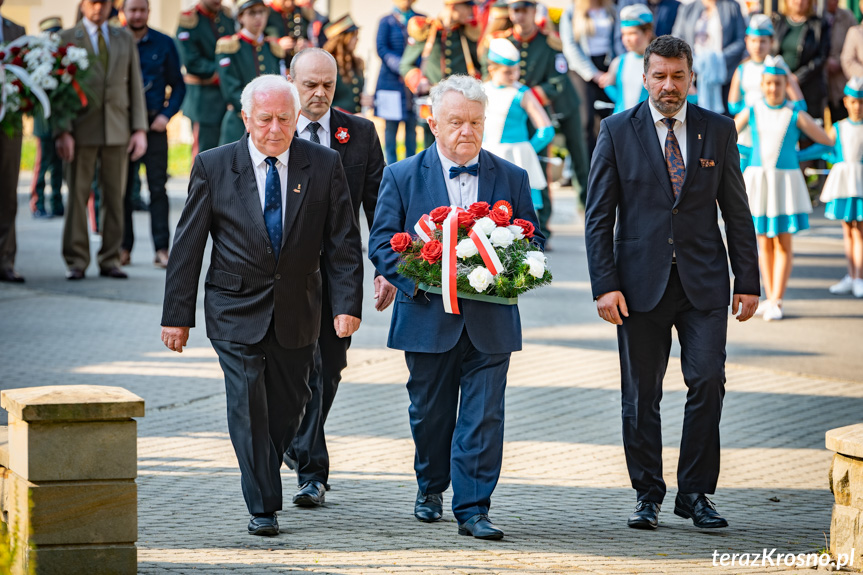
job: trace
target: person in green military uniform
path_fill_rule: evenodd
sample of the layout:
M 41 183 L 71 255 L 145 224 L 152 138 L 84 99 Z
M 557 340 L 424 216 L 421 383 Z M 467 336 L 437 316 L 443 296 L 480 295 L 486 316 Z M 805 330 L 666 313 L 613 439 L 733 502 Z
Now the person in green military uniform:
M 371 106 L 373 102 L 371 96 L 364 93 L 364 61 L 355 54 L 359 29 L 348 14 L 327 25 L 324 29 L 327 39 L 323 49 L 333 55 L 337 63 L 338 71 L 334 96 L 331 106 L 350 114 L 358 114 L 362 112 L 363 106 Z
M 480 67 L 477 52 L 477 44 L 481 32 L 474 19 L 473 0 L 445 0 L 444 10 L 435 18 L 414 15 L 407 23 L 408 41 L 400 63 L 399 70 L 408 89 L 416 96 L 426 96 L 431 88 L 447 76 L 455 74 L 465 74 L 480 79 Z M 433 137 L 426 123 L 424 142 L 426 149 L 433 141 Z
M 241 94 L 246 85 L 257 76 L 267 74 L 278 74 L 285 75 L 284 51 L 276 38 L 263 36 L 269 10 L 263 0 L 237 0 L 237 19 L 241 27 L 240 33 L 220 38 L 217 43 L 215 59 L 220 71 L 220 88 L 227 105 L 222 121 L 219 146 L 239 140 L 247 131 L 241 115 Z
M 322 47 L 327 39 L 324 29 L 329 22 L 326 16 L 319 14 L 314 8 L 314 0 L 271 0 L 266 4 L 270 7 L 270 12 L 265 29 L 265 35 L 279 38 L 279 43 L 286 52 L 285 65 L 289 68 L 291 59 L 295 54 L 308 47 Z
M 552 117 L 556 119 L 571 158 L 574 177 L 572 183 L 583 205 L 586 193 L 589 162 L 579 114 L 579 98 L 572 83 L 567 74 L 568 68 L 560 40 L 555 34 L 548 34 L 536 25 L 536 4 L 534 0 L 508 0 L 509 18 L 514 26 L 509 30 L 499 32 L 497 36 L 507 38 L 519 49 L 521 58 L 520 67 L 521 77 L 520 81 L 529 87 L 542 104 L 550 109 Z M 538 213 L 541 229 L 546 238 L 551 237 L 547 225 L 553 208 L 547 187 L 543 192 L 543 204 Z
M 191 10 L 181 13 L 176 36 L 181 62 L 185 69 L 184 80 L 187 90 L 182 109 L 183 113 L 192 122 L 194 139 L 192 153 L 193 158 L 199 152 L 216 147 L 219 142 L 220 126 L 226 108 L 226 104 L 219 88 L 219 78 L 218 69 L 215 64 L 215 51 L 217 40 L 221 37 L 232 34 L 236 31 L 236 25 L 229 11 L 223 7 L 220 0 L 200 0 Z

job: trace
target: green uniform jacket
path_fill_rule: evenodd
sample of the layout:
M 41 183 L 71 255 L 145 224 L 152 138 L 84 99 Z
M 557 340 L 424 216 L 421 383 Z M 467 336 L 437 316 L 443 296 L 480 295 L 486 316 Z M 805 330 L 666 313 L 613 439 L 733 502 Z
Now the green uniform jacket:
M 364 76 L 361 70 L 354 74 L 353 78 L 349 81 L 345 81 L 341 74 L 337 74 L 337 80 L 332 107 L 338 108 L 347 113 L 352 114 L 361 113 L 362 109 L 360 101 L 360 97 L 364 88 Z
M 464 35 L 468 49 L 468 55 L 477 73 L 481 70 L 477 54 L 478 29 L 474 27 L 458 27 L 445 33 L 435 21 L 415 16 L 408 25 L 408 30 L 415 33 L 409 34 L 409 39 L 400 63 L 399 71 L 409 88 L 413 89 L 417 83 L 413 80 L 417 74 L 417 62 L 423 52 L 427 42 L 428 35 L 433 32 L 435 36 L 431 50 L 426 58 L 421 60 L 419 70 L 432 86 L 451 74 L 468 74 L 468 62 L 461 39 Z M 414 25 L 418 19 L 425 23 L 418 26 Z
M 197 5 L 189 11 L 181 14 L 177 31 L 177 44 L 186 75 L 185 79 L 187 88 L 182 110 L 185 116 L 193 122 L 205 124 L 219 124 L 223 118 L 226 104 L 222 96 L 217 82 L 212 81 L 217 69 L 215 62 L 215 49 L 218 38 L 232 34 L 236 31 L 236 26 L 228 11 L 224 8 L 211 20 L 201 6 Z
M 262 44 L 255 46 L 239 34 L 223 38 L 217 42 L 215 61 L 219 69 L 221 94 L 228 106 L 223 115 L 219 145 L 235 142 L 241 138 L 246 131 L 241 115 L 241 94 L 246 85 L 256 77 L 263 74 L 284 74 L 283 52 L 275 38 L 267 38 Z

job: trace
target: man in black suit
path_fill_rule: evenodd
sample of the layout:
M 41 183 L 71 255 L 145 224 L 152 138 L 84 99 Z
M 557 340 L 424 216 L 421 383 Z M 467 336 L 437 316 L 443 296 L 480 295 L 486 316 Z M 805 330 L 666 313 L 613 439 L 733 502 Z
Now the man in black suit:
M 16 237 L 15 220 L 17 213 L 17 187 L 21 158 L 22 142 L 21 125 L 17 129 L 17 133 L 10 136 L 0 132 L 0 281 L 21 283 L 25 279 L 15 271 L 14 267 L 17 248 Z M 25 34 L 25 29 L 19 25 L 0 16 L 0 47 L 13 41 Z M 4 0 L 0 0 L 1 8 Z
M 306 48 L 293 57 L 290 69 L 291 77 L 300 95 L 301 111 L 297 127 L 297 136 L 337 151 L 341 158 L 350 191 L 353 212 L 358 219 L 361 204 L 369 226 L 372 224 L 382 172 L 385 164 L 381 146 L 374 124 L 366 119 L 344 113 L 331 107 L 337 79 L 337 64 L 332 55 L 319 48 Z M 312 393 L 300 428 L 284 459 L 289 466 L 297 471 L 299 489 L 293 499 L 294 504 L 305 507 L 317 507 L 323 503 L 328 485 L 329 459 L 324 433 L 324 426 L 341 378 L 341 372 L 346 366 L 350 338 L 338 338 L 329 322 L 322 320 L 314 367 L 309 383 Z M 392 303 L 396 289 L 382 276 L 377 273 L 374 281 L 376 308 L 380 312 Z M 331 278 L 323 276 L 324 318 L 328 313 L 327 293 Z
M 681 348 L 681 367 L 688 390 L 677 474 L 678 488 L 674 512 L 704 529 L 728 526 L 706 495 L 714 493 L 719 473 L 719 427 L 725 380 L 724 366 L 730 287 L 728 257 L 735 277 L 731 312 L 744 322 L 754 314 L 760 291 L 755 234 L 740 169 L 733 121 L 685 102 L 692 77 L 691 48 L 680 39 L 664 35 L 651 43 L 644 55 L 644 82 L 650 98 L 636 107 L 603 120 L 590 170 L 585 218 L 585 234 L 592 289 L 600 317 L 617 327 L 622 377 L 623 443 L 631 481 L 639 501 L 627 524 L 632 528 L 656 529 L 658 513 L 666 491 L 662 473 L 662 442 L 659 407 L 671 344 L 671 327 L 676 327 Z M 717 205 L 726 224 L 727 253 L 717 221 Z
M 194 322 L 197 287 L 208 234 L 214 239 L 205 285 L 205 312 L 207 331 L 225 374 L 228 414 L 228 427 L 240 467 L 243 492 L 250 514 L 249 532 L 256 535 L 278 534 L 276 512 L 282 509 L 281 458 L 297 431 L 310 392 L 308 384 L 321 323 L 322 275 L 329 279 L 328 319 L 338 337 L 349 337 L 360 325 L 362 290 L 361 240 L 339 154 L 294 137 L 300 102 L 295 87 L 280 75 L 262 75 L 248 84 L 242 94 L 242 116 L 247 132 L 238 142 L 198 154 L 192 168 L 187 201 L 179 222 L 168 267 L 162 321 L 162 340 L 168 348 L 181 353 Z

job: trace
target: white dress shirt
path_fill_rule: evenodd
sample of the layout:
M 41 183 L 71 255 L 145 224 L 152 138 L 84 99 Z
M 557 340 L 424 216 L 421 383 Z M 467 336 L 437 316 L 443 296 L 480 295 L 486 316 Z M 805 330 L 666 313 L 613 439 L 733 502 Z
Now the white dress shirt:
M 100 26 L 98 26 L 85 17 L 81 19 L 86 31 L 89 36 L 94 52 L 98 57 L 99 53 L 98 31 L 101 27 L 102 34 L 106 45 L 110 50 L 109 29 L 107 21 Z
M 265 189 L 267 172 L 270 166 L 265 161 L 268 156 L 259 151 L 254 145 L 250 137 L 248 138 L 248 145 L 254 170 L 255 176 L 262 212 L 262 214 L 265 206 Z M 288 178 L 288 167 L 289 149 L 277 156 L 276 168 L 278 171 L 281 187 L 281 198 L 282 212 L 284 215 L 284 207 L 286 203 L 286 197 Z
M 685 167 L 687 163 L 687 146 L 686 123 L 686 115 L 688 103 L 684 102 L 683 107 L 672 117 L 675 119 L 674 130 L 681 152 Z M 664 122 L 662 121 L 665 117 L 654 107 L 653 102 L 648 99 L 650 109 L 655 126 L 656 132 L 659 139 L 660 148 L 664 154 L 667 129 Z
M 331 110 L 328 109 L 326 113 L 317 121 L 321 127 L 317 129 L 317 134 L 320 140 L 320 145 L 330 147 L 332 130 L 330 126 L 331 114 Z M 311 132 L 307 127 L 312 121 L 302 114 L 300 114 L 297 124 L 297 134 L 302 139 L 307 140 L 311 140 Z
M 479 180 L 478 176 L 473 176 L 466 173 L 461 173 L 455 178 L 450 178 L 449 171 L 451 167 L 458 167 L 458 165 L 447 158 L 443 155 L 439 147 L 435 146 L 440 159 L 443 171 L 444 180 L 446 184 L 448 196 L 450 204 L 467 209 L 472 204 L 478 201 L 478 190 Z M 478 162 L 479 154 L 464 165 L 469 166 Z

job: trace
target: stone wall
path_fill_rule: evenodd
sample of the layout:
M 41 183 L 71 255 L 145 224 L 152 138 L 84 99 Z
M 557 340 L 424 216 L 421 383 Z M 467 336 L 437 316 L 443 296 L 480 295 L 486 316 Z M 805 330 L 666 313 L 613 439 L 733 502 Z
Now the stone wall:
M 829 474 L 830 488 L 835 497 L 830 530 L 830 551 L 834 558 L 843 555 L 854 560 L 850 562 L 855 571 L 863 571 L 863 424 L 858 424 L 828 431 L 826 435 L 826 447 L 835 452 Z

